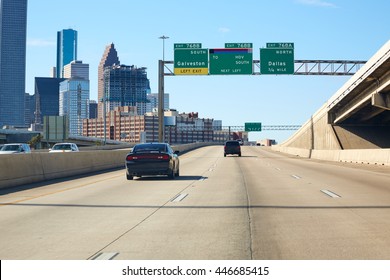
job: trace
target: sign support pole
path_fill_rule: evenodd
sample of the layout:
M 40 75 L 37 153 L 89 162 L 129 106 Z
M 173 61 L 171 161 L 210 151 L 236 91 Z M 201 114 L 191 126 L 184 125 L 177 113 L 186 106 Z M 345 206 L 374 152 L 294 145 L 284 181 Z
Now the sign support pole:
M 166 61 L 160 60 L 159 61 L 158 84 L 158 122 L 159 126 L 158 131 L 158 138 L 159 142 L 164 142 L 164 62 Z

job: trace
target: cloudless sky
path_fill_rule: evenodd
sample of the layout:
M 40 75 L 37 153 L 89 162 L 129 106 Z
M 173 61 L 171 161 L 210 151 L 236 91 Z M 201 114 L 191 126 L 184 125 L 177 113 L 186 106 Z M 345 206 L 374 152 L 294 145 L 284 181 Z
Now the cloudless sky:
M 171 37 L 165 41 L 165 60 L 173 60 L 173 43 L 202 43 L 202 48 L 223 48 L 226 43 L 253 43 L 253 59 L 259 59 L 261 47 L 265 47 L 267 42 L 293 42 L 295 46 L 295 59 L 308 59 L 369 60 L 390 38 L 390 0 L 355 1 L 351 0 L 207 0 L 180 1 L 176 0 L 96 0 L 92 1 L 80 0 L 28 0 L 27 56 L 26 92 L 34 94 L 34 77 L 49 77 L 50 68 L 56 65 L 56 32 L 71 27 L 78 31 L 78 59 L 90 65 L 91 100 L 97 100 L 97 68 L 106 46 L 114 42 L 121 64 L 146 67 L 153 94 L 158 92 L 158 60 L 162 59 L 163 47 L 162 40 L 157 38 L 163 35 Z M 224 125 L 242 125 L 246 122 L 260 122 L 264 125 L 302 125 L 351 77 L 278 75 L 216 76 L 165 76 L 165 92 L 170 94 L 170 107 L 182 112 L 199 112 L 199 117 L 222 120 Z M 270 138 L 281 142 L 291 136 L 293 131 L 263 131 L 259 133 L 250 133 L 250 140 Z

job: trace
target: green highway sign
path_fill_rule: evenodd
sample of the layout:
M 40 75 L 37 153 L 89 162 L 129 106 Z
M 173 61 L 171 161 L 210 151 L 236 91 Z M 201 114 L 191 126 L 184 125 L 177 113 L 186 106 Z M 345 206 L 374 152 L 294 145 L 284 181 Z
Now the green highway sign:
M 225 75 L 246 74 L 253 75 L 253 55 L 252 48 L 236 48 L 232 47 L 230 48 L 209 49 L 209 57 L 210 61 L 209 66 L 209 73 L 212 75 Z M 235 44 L 234 47 L 239 45 Z
M 208 49 L 202 49 L 200 43 L 193 43 L 189 44 L 174 44 L 174 75 L 208 75 Z
M 257 132 L 262 130 L 262 125 L 263 124 L 254 122 L 252 123 L 245 123 L 245 131 L 248 132 L 257 131 Z
M 260 74 L 294 74 L 294 43 L 267 43 L 267 48 L 260 48 Z
M 294 49 L 294 43 L 267 43 L 266 46 L 268 48 L 285 48 Z
M 251 43 L 225 43 L 225 48 L 253 48 L 253 44 Z
M 200 49 L 202 48 L 202 44 L 200 43 L 175 43 L 174 45 L 174 49 Z

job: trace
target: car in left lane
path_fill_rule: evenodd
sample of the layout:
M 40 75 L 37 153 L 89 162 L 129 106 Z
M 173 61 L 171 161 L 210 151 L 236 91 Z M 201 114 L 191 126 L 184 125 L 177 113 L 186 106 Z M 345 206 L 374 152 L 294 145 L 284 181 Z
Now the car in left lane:
M 127 154 L 125 162 L 126 170 L 126 176 L 127 180 L 132 180 L 134 176 L 141 177 L 141 176 L 158 175 L 167 175 L 169 179 L 173 179 L 179 175 L 180 164 L 178 155 L 179 151 L 173 151 L 172 147 L 167 143 L 142 143 L 134 146 L 131 152 Z
M 0 154 L 14 154 L 27 153 L 31 153 L 31 150 L 29 145 L 24 143 L 12 143 L 10 144 L 5 144 L 1 147 L 0 152 Z
M 54 145 L 53 146 L 49 151 L 50 153 L 63 152 L 79 152 L 79 150 L 78 146 L 74 143 L 58 143 Z

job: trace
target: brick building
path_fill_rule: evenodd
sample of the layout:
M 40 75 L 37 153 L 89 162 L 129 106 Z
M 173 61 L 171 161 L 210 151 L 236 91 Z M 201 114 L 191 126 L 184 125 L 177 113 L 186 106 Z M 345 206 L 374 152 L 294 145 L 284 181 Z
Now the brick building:
M 138 115 L 136 106 L 125 106 L 123 107 L 116 107 L 115 110 L 108 112 L 106 118 L 106 139 L 115 140 L 133 143 L 148 142 L 158 142 L 158 116 L 152 113 L 144 115 Z M 197 113 L 184 114 L 180 114 L 175 111 L 167 111 L 164 117 L 170 118 L 169 125 L 165 125 L 165 141 L 174 144 L 178 144 L 198 142 L 213 142 L 213 119 L 199 119 Z M 104 140 L 104 122 L 102 117 L 95 119 L 86 119 L 83 123 L 83 136 L 100 138 Z

